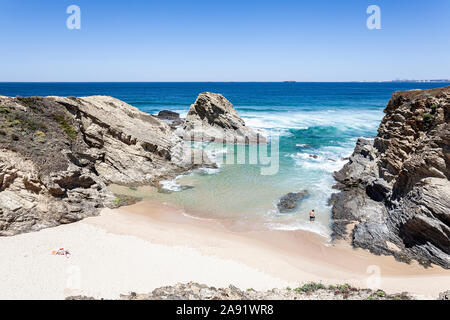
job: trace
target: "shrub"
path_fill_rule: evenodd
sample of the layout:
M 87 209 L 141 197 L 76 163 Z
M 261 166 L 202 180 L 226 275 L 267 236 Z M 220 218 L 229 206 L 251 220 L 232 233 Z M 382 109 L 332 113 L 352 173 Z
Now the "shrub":
M 75 130 L 71 125 L 66 119 L 64 115 L 60 114 L 56 114 L 55 113 L 54 118 L 63 130 L 71 139 L 75 139 L 77 134 Z
M 432 114 L 428 113 L 425 113 L 422 115 L 423 121 L 430 121 L 435 117 Z
M 339 285 L 338 288 L 339 292 L 344 293 L 346 293 L 350 291 L 350 286 L 349 284 L 345 284 L 343 285 Z
M 385 292 L 381 290 L 379 290 L 375 293 L 380 297 L 384 297 L 385 296 Z
M 10 109 L 8 107 L 4 106 L 0 106 L 0 114 L 6 114 L 10 113 Z
M 326 289 L 326 288 L 322 283 L 318 283 L 313 282 L 305 284 L 301 287 L 297 288 L 294 289 L 295 292 L 312 292 L 321 289 Z

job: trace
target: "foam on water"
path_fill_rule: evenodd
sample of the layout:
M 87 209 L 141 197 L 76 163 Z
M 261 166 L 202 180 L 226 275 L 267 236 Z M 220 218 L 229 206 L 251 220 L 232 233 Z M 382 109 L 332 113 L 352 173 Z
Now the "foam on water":
M 204 168 L 193 171 L 189 176 L 189 182 L 193 187 L 185 191 L 181 178 L 162 182 L 164 188 L 175 192 L 171 195 L 162 195 L 184 206 L 186 210 L 203 219 L 221 218 L 245 221 L 250 224 L 258 225 L 261 219 L 266 222 L 261 225 L 267 228 L 279 230 L 307 230 L 327 237 L 331 235 L 330 224 L 331 211 L 327 201 L 335 190 L 331 188 L 335 182 L 331 174 L 343 167 L 353 150 L 356 141 L 359 136 L 369 136 L 375 133 L 382 114 L 379 110 L 337 110 L 333 109 L 286 112 L 275 111 L 271 112 L 248 108 L 243 112 L 246 125 L 264 132 L 269 137 L 269 148 L 273 137 L 279 136 L 280 170 L 273 176 L 261 176 L 258 165 L 241 164 L 225 164 L 223 160 L 235 152 L 234 148 L 213 143 L 193 142 L 190 146 L 203 149 L 211 160 L 218 164 L 218 169 Z M 306 189 L 309 195 L 299 203 L 298 208 L 289 213 L 279 213 L 276 204 L 281 196 L 289 192 L 295 192 Z M 309 221 L 308 212 L 314 208 L 316 213 L 316 219 L 313 223 Z
M 208 169 L 198 170 L 186 175 L 162 182 L 163 188 L 174 192 L 167 192 L 143 194 L 145 198 L 154 198 L 183 206 L 188 213 L 197 217 L 225 219 L 256 227 L 264 226 L 277 229 L 302 229 L 324 234 L 329 231 L 331 211 L 327 201 L 334 191 L 331 187 L 335 182 L 331 172 L 340 169 L 345 162 L 344 158 L 350 155 L 358 137 L 371 137 L 376 135 L 378 125 L 383 115 L 383 109 L 394 91 L 440 87 L 450 84 L 436 83 L 243 83 L 200 83 L 0 83 L 2 94 L 9 96 L 76 96 L 109 95 L 125 101 L 145 112 L 152 114 L 164 109 L 178 112 L 184 118 L 199 92 L 207 91 L 221 93 L 231 101 L 248 126 L 260 130 L 269 136 L 270 146 L 273 142 L 272 134 L 280 135 L 279 170 L 273 175 L 261 175 L 261 165 L 239 164 L 222 164 L 220 160 L 225 155 L 233 154 L 233 150 L 216 148 L 212 145 L 195 145 L 203 148 L 211 159 L 218 162 L 220 169 Z M 309 195 L 300 202 L 298 208 L 287 214 L 277 213 L 276 206 L 278 199 L 286 193 L 307 190 Z M 308 219 L 308 212 L 314 208 L 316 213 L 316 221 L 312 224 Z
M 330 126 L 338 129 L 342 131 L 352 132 L 359 131 L 363 132 L 376 130 L 383 113 L 379 110 L 356 110 L 341 109 L 337 110 L 303 111 L 277 112 L 251 112 L 247 111 L 242 114 L 244 120 L 247 126 L 254 128 L 258 128 L 266 130 L 275 130 L 283 133 L 287 133 L 291 130 L 306 130 L 312 127 L 323 127 Z
M 182 190 L 181 185 L 176 182 L 176 179 L 171 179 L 173 180 L 164 180 L 160 181 L 161 187 L 166 190 L 173 191 L 180 191 Z

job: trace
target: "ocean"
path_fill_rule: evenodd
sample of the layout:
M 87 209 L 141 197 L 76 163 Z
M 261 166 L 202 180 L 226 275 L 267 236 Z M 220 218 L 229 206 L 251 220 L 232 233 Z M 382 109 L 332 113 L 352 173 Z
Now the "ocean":
M 335 182 L 331 174 L 343 166 L 352 152 L 358 137 L 372 138 L 376 135 L 378 126 L 383 116 L 383 110 L 393 92 L 399 90 L 422 89 L 446 86 L 450 83 L 414 83 L 410 82 L 362 83 L 211 83 L 199 83 L 0 83 L 0 95 L 13 96 L 72 96 L 109 95 L 122 100 L 150 114 L 154 114 L 163 109 L 177 111 L 184 117 L 199 93 L 206 91 L 220 93 L 231 101 L 248 126 L 258 129 L 270 137 L 269 149 L 279 140 L 277 170 L 271 174 L 261 174 L 262 164 L 239 163 L 223 164 L 216 170 L 198 170 L 163 183 L 165 189 L 161 192 L 129 191 L 147 199 L 157 199 L 184 207 L 186 214 L 202 219 L 220 219 L 234 231 L 263 228 L 293 230 L 301 229 L 316 232 L 326 236 L 330 236 L 331 209 L 328 205 L 328 199 L 335 190 L 331 188 Z M 289 213 L 280 213 L 276 208 L 277 199 L 288 192 L 296 192 L 306 190 L 308 194 L 300 203 L 298 208 Z M 196 144 L 195 147 L 204 148 L 214 160 L 237 152 L 235 148 L 222 148 L 216 145 Z M 316 222 L 310 222 L 308 216 L 310 209 L 316 209 Z

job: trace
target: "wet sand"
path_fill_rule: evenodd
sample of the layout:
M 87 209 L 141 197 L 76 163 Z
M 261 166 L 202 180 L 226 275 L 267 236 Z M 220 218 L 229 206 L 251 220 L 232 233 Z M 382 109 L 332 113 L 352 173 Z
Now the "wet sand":
M 244 290 L 250 288 L 265 290 L 273 288 L 294 287 L 313 281 L 328 284 L 340 284 L 347 283 L 359 287 L 381 288 L 390 293 L 407 291 L 421 298 L 436 298 L 439 293 L 450 288 L 450 271 L 437 267 L 425 269 L 416 263 L 409 265 L 397 262 L 391 257 L 373 255 L 363 250 L 354 250 L 344 243 L 332 245 L 324 238 L 314 233 L 302 231 L 283 231 L 257 230 L 232 220 L 209 220 L 194 218 L 186 214 L 182 209 L 156 201 L 143 201 L 134 205 L 113 210 L 105 208 L 99 216 L 87 218 L 79 222 L 15 236 L 0 238 L 0 299 L 62 299 L 71 295 L 83 295 L 115 299 L 130 292 L 147 293 L 158 287 L 192 281 L 218 287 L 223 287 L 232 284 Z M 52 255 L 51 251 L 62 247 L 71 250 L 70 258 Z
M 397 262 L 392 256 L 376 256 L 363 249 L 354 249 L 344 242 L 331 244 L 328 239 L 307 231 L 290 231 L 270 230 L 256 231 L 251 228 L 246 228 L 244 224 L 236 225 L 236 221 L 226 220 L 199 219 L 187 214 L 181 209 L 169 204 L 156 201 L 143 201 L 137 204 L 112 211 L 106 211 L 99 217 L 87 219 L 88 223 L 117 234 L 130 234 L 154 243 L 175 246 L 182 245 L 197 249 L 203 254 L 236 261 L 275 277 L 289 282 L 300 283 L 311 281 L 320 281 L 326 284 L 347 283 L 360 287 L 380 288 L 392 293 L 407 291 L 415 294 L 431 297 L 450 288 L 450 271 L 437 266 L 425 268 L 416 262 L 409 264 Z

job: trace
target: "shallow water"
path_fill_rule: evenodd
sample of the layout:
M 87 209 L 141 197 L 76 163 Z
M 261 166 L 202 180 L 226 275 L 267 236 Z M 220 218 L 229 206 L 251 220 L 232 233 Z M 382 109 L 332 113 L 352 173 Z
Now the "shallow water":
M 238 228 L 242 226 L 258 228 L 265 227 L 280 229 L 306 229 L 326 235 L 330 235 L 330 208 L 327 204 L 334 183 L 332 172 L 341 168 L 352 151 L 358 137 L 374 137 L 383 114 L 383 110 L 393 91 L 420 88 L 441 87 L 449 84 L 439 83 L 52 83 L 0 83 L 0 95 L 46 95 L 82 96 L 99 94 L 117 97 L 149 113 L 157 113 L 162 108 L 186 114 L 190 104 L 194 102 L 198 93 L 208 91 L 221 93 L 232 102 L 248 126 L 264 131 L 271 139 L 269 150 L 279 136 L 279 168 L 271 175 L 261 175 L 262 164 L 235 164 L 222 164 L 218 170 L 199 170 L 163 184 L 167 192 L 150 192 L 136 191 L 146 198 L 163 200 L 182 206 L 190 213 L 202 218 L 218 218 L 230 221 Z M 308 196 L 300 202 L 298 208 L 289 213 L 281 214 L 276 210 L 276 201 L 287 192 L 295 192 L 307 189 Z M 224 156 L 236 155 L 236 147 L 229 148 L 215 145 L 202 145 L 197 143 L 195 147 L 204 148 L 213 159 L 219 160 Z M 308 211 L 315 209 L 317 217 L 314 223 L 309 222 Z

